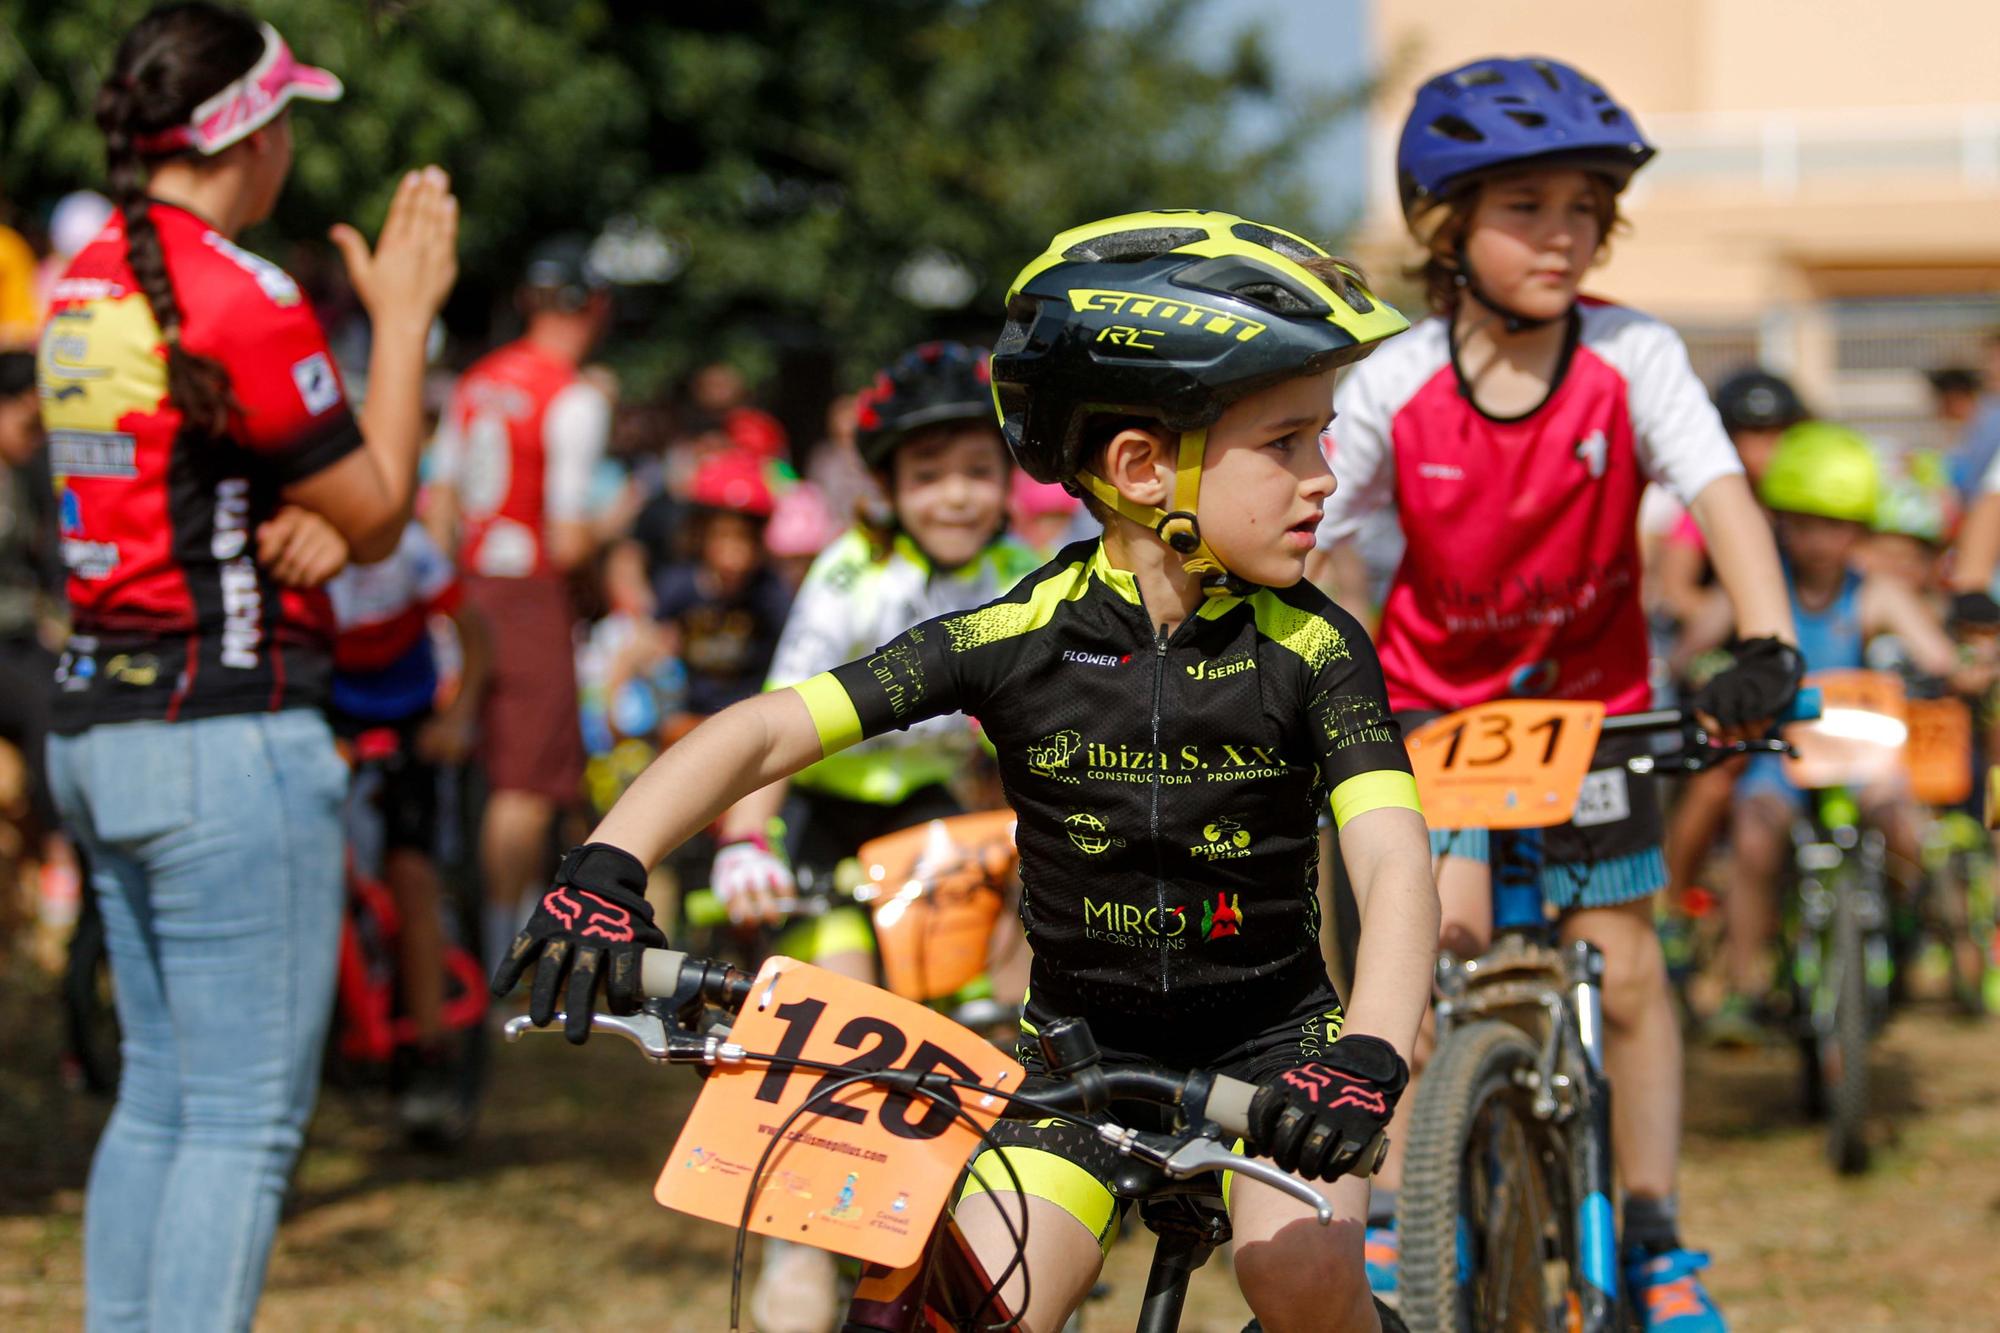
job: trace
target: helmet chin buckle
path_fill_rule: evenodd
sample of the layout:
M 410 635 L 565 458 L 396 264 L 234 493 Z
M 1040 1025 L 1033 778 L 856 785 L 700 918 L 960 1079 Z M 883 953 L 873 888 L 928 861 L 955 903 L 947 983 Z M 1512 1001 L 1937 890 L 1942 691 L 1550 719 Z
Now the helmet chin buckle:
M 1198 521 L 1194 514 L 1181 510 L 1167 512 L 1158 522 L 1155 531 L 1174 551 L 1183 556 L 1193 555 L 1200 549 L 1202 542 Z

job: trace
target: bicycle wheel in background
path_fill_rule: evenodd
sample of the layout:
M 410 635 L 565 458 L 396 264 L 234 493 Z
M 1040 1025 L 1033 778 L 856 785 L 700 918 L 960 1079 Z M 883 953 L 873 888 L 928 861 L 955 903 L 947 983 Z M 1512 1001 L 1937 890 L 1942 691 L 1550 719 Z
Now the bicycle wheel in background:
M 1537 1069 L 1538 1050 L 1528 1035 L 1508 1024 L 1488 1020 L 1452 1032 L 1429 1062 L 1415 1099 L 1399 1211 L 1401 1242 L 1401 1316 L 1410 1328 L 1445 1333 L 1485 1333 L 1489 1330 L 1570 1330 L 1578 1327 L 1576 1190 L 1562 1128 L 1535 1115 L 1526 1078 Z
M 1819 1069 L 1824 1080 L 1829 1123 L 1828 1154 L 1838 1172 L 1855 1175 L 1867 1169 L 1870 1154 L 1865 1135 L 1868 1097 L 1867 1060 L 1872 1028 L 1859 884 L 1845 877 L 1835 882 L 1828 983 L 1821 990 L 1832 1002 L 1831 1022 L 1820 1026 Z
M 69 1050 L 86 1091 L 107 1096 L 116 1092 L 121 1071 L 120 1032 L 103 921 L 94 892 L 87 891 L 70 944 L 62 984 L 62 991 Z

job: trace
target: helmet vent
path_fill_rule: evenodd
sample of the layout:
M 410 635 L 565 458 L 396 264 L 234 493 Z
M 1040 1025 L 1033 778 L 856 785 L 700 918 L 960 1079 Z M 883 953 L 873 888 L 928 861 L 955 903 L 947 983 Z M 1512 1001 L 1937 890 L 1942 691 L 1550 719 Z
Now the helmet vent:
M 1270 249 L 1284 257 L 1297 262 L 1303 262 L 1324 257 L 1323 253 L 1291 237 L 1250 222 L 1239 222 L 1232 226 L 1231 233 L 1238 238 Z
M 1476 144 L 1485 142 L 1486 136 L 1469 122 L 1460 117 L 1448 114 L 1435 117 L 1427 127 L 1429 132 L 1440 137 L 1463 143 Z
M 1607 125 L 1613 125 L 1619 123 L 1622 119 L 1622 113 L 1615 107 L 1609 107 L 1599 112 L 1600 123 Z
M 1562 86 L 1559 78 L 1554 70 L 1548 63 L 1541 61 L 1531 61 L 1530 66 L 1542 79 L 1551 91 L 1556 92 L 1562 91 Z
M 1313 313 L 1314 307 L 1291 289 L 1275 282 L 1263 282 L 1237 288 L 1232 294 L 1243 300 L 1251 302 L 1281 314 L 1298 315 Z
M 1526 128 L 1538 128 L 1546 125 L 1548 121 L 1546 116 L 1537 112 L 1509 108 L 1503 112 L 1510 120 Z
M 1504 76 L 1498 71 L 1489 67 L 1479 67 L 1459 72 L 1454 78 L 1459 87 L 1467 89 L 1488 86 L 1505 82 Z
M 1081 262 L 1133 262 L 1149 259 L 1207 238 L 1207 231 L 1195 228 L 1156 228 L 1125 231 L 1084 239 L 1063 252 L 1064 259 Z

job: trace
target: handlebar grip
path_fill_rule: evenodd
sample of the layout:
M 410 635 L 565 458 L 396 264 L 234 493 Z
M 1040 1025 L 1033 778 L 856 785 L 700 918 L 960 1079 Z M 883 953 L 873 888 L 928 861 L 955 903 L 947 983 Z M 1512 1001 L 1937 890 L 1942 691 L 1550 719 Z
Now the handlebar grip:
M 1239 1138 L 1249 1138 L 1249 1114 L 1251 1101 L 1258 1090 L 1257 1085 L 1219 1074 L 1214 1076 L 1204 1114 L 1229 1134 Z
M 1205 1116 L 1222 1128 L 1226 1134 L 1245 1139 L 1249 1137 L 1249 1115 L 1251 1102 L 1258 1089 L 1257 1085 L 1219 1074 L 1214 1077 L 1204 1111 Z M 1384 1130 L 1376 1134 L 1362 1151 L 1359 1162 L 1350 1174 L 1361 1177 L 1371 1177 L 1380 1171 L 1387 1158 L 1390 1143 Z
M 1815 721 L 1821 717 L 1823 708 L 1821 692 L 1818 687 L 1803 687 L 1796 694 L 1791 704 L 1776 721 L 1782 723 Z
M 646 949 L 641 956 L 641 989 L 649 998 L 672 998 L 678 991 L 682 971 L 687 955 L 679 951 L 656 949 Z

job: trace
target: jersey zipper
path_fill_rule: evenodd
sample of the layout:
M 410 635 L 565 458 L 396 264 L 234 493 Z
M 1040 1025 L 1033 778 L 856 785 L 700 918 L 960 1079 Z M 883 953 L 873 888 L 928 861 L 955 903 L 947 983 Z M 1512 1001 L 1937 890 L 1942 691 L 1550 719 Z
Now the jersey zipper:
M 1156 629 L 1151 731 L 1153 756 L 1151 794 L 1150 839 L 1155 851 L 1156 873 L 1156 921 L 1164 926 L 1168 909 L 1165 867 L 1160 814 L 1162 787 L 1158 765 L 1161 761 L 1162 697 L 1170 634 L 1166 625 L 1158 625 Z M 1169 949 L 1163 940 L 1160 952 L 1159 981 L 1162 996 L 1169 992 Z

